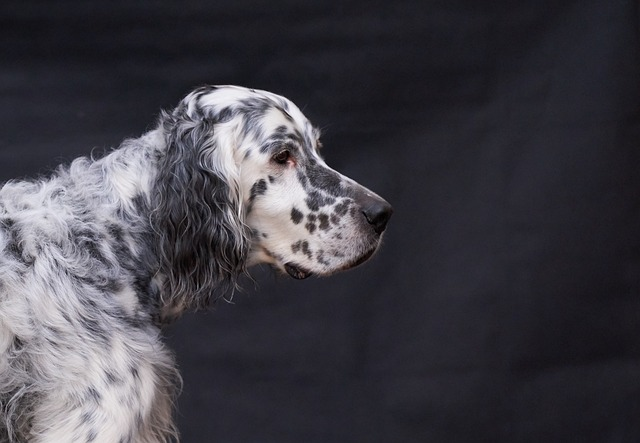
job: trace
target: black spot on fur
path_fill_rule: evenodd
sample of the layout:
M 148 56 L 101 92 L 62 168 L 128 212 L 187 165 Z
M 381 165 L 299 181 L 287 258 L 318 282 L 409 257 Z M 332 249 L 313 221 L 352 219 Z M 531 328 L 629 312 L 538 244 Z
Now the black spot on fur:
M 259 149 L 260 153 L 265 154 L 273 151 L 282 145 L 278 142 L 270 141 L 266 143 L 262 145 L 261 145 Z
M 303 215 L 304 214 L 294 207 L 293 207 L 291 211 L 291 220 L 292 220 L 294 224 L 298 224 L 302 221 Z
M 308 184 L 308 180 L 306 176 L 303 171 L 299 170 L 297 173 L 297 177 L 302 186 L 306 189 Z
M 216 114 L 216 123 L 222 123 L 230 121 L 235 115 L 235 114 L 234 110 L 230 107 L 226 107 L 222 109 Z
M 297 241 L 297 242 L 291 245 L 292 251 L 294 253 L 302 252 L 304 254 L 310 259 L 312 258 L 312 253 L 309 247 L 309 243 L 305 240 L 306 241 L 300 240 Z
M 318 215 L 319 225 L 319 229 L 325 231 L 329 229 L 330 228 L 329 219 L 328 215 L 322 213 Z
M 253 185 L 250 191 L 250 196 L 249 200 L 252 202 L 254 201 L 256 197 L 260 195 L 264 195 L 267 189 L 267 185 L 265 179 L 261 179 L 256 182 Z
M 338 216 L 344 216 L 347 212 L 349 208 L 350 204 L 350 200 L 345 200 L 340 203 L 334 206 L 334 213 Z
M 26 264 L 26 262 L 23 258 L 22 249 L 19 243 L 12 239 L 12 240 L 8 241 L 5 247 L 6 252 L 13 258 L 18 261 Z
M 6 228 L 9 229 L 13 227 L 15 223 L 15 221 L 11 218 L 7 217 L 7 218 L 0 219 L 0 227 Z
M 307 176 L 312 187 L 321 189 L 325 192 L 333 196 L 345 196 L 349 194 L 349 189 L 342 186 L 342 179 L 337 173 L 325 167 L 318 165 L 310 165 L 307 169 Z
M 15 336 L 12 343 L 12 350 L 18 352 L 24 347 L 24 343 L 19 337 Z
M 270 183 L 274 183 L 275 181 L 275 177 L 270 175 L 269 174 L 268 179 Z
M 242 126 L 243 135 L 252 134 L 258 138 L 263 138 L 263 132 L 264 130 L 262 126 L 263 116 L 271 109 L 275 106 L 272 101 L 266 98 L 258 97 L 253 97 L 241 100 L 236 112 L 241 114 L 244 120 L 244 124 Z
M 305 226 L 309 233 L 311 233 L 315 232 L 316 228 L 317 228 L 315 224 L 313 223 L 307 223 Z
M 329 261 L 327 261 L 324 257 L 324 250 L 319 250 L 316 255 L 317 261 L 321 264 L 325 265 L 326 266 L 330 265 Z
M 313 211 L 318 211 L 321 207 L 335 203 L 335 199 L 331 197 L 324 197 L 321 193 L 312 190 L 308 192 L 307 197 L 305 201 L 309 209 Z
M 310 259 L 312 258 L 312 254 L 309 248 L 309 244 L 307 241 L 303 241 L 301 245 L 301 251 Z

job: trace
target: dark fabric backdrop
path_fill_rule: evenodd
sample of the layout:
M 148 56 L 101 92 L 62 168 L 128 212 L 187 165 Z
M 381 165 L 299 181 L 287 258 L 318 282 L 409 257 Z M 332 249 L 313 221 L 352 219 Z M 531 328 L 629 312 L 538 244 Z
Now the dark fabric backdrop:
M 0 180 L 41 173 L 61 162 L 111 146 L 152 126 L 159 109 L 172 106 L 195 85 L 232 83 L 271 90 L 293 99 L 324 132 L 324 152 L 329 164 L 383 195 L 396 207 L 382 250 L 372 261 L 353 271 L 327 279 L 296 282 L 259 268 L 231 304 L 219 303 L 210 312 L 187 315 L 165 332 L 185 378 L 178 419 L 184 442 L 640 442 L 640 80 L 639 6 L 635 0 L 520 1 L 426 0 L 321 2 L 237 0 L 212 2 L 42 1 L 3 2 L 0 6 Z

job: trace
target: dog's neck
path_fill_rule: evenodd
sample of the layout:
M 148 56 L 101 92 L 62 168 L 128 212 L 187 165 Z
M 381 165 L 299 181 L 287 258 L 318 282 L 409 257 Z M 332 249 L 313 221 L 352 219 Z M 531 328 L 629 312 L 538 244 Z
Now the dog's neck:
M 152 200 L 153 185 L 157 171 L 158 160 L 163 155 L 166 148 L 166 143 L 161 129 L 155 128 L 137 139 L 124 141 L 121 146 L 102 158 L 96 161 L 93 167 L 103 168 L 104 178 L 109 185 L 108 189 L 119 204 L 123 210 L 135 210 L 134 206 L 142 200 L 148 203 Z

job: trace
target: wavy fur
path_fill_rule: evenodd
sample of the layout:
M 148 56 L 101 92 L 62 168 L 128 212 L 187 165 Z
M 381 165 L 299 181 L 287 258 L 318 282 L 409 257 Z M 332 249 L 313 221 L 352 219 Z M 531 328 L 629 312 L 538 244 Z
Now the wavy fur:
M 164 303 L 180 309 L 185 307 L 202 308 L 207 307 L 214 291 L 224 294 L 235 289 L 237 278 L 245 269 L 245 262 L 250 246 L 250 235 L 248 227 L 244 223 L 244 216 L 238 191 L 237 172 L 227 170 L 234 167 L 232 163 L 223 168 L 225 152 L 219 136 L 214 132 L 215 122 L 200 115 L 190 117 L 179 111 L 163 117 L 163 129 L 168 136 L 166 154 L 161 161 L 154 191 L 159 197 L 153 216 L 155 232 L 161 232 L 158 250 L 162 272 L 166 275 Z
M 165 442 L 178 440 L 171 409 L 181 383 L 172 354 L 161 341 L 161 327 L 188 309 L 205 308 L 216 298 L 233 292 L 239 276 L 252 264 L 268 263 L 298 279 L 313 274 L 326 275 L 364 262 L 376 249 L 392 210 L 383 199 L 329 168 L 318 155 L 317 133 L 292 102 L 268 92 L 231 87 L 201 87 L 185 97 L 173 112 L 161 114 L 157 127 L 139 138 L 130 140 L 100 159 L 80 158 L 46 178 L 7 182 L 0 190 L 0 442 Z

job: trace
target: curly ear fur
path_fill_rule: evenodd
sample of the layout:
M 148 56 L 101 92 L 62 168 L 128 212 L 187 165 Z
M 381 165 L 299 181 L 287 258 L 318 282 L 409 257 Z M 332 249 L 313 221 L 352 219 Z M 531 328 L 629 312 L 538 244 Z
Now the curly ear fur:
M 233 163 L 231 148 L 220 141 L 214 131 L 216 119 L 206 118 L 199 112 L 187 113 L 184 103 L 171 114 L 162 114 L 161 121 L 167 135 L 166 155 L 161 159 L 156 184 L 156 197 L 158 201 L 152 222 L 160 239 L 158 251 L 161 271 L 166 278 L 164 282 L 163 302 L 176 308 L 203 308 L 208 305 L 214 292 L 223 295 L 235 289 L 237 278 L 245 270 L 245 262 L 250 246 L 249 232 L 244 222 L 244 215 L 237 182 L 237 168 Z

